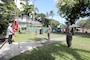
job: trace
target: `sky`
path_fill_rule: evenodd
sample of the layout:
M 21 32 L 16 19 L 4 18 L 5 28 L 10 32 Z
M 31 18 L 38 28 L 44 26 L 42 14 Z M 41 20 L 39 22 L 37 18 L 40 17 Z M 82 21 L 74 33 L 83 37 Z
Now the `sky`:
M 64 25 L 65 20 L 66 19 L 62 18 L 57 14 L 58 8 L 57 8 L 54 0 L 36 0 L 34 3 L 35 7 L 37 7 L 39 11 L 39 13 L 43 13 L 46 14 L 46 12 L 51 12 L 49 11 L 53 10 L 55 15 L 54 16 L 53 18 L 61 23 L 63 23 Z M 35 0 L 30 0 L 30 3 L 34 1 Z

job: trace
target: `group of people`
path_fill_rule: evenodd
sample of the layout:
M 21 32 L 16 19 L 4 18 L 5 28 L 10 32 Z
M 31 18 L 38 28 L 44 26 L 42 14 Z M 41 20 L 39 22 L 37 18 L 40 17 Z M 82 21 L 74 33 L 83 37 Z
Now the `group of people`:
M 68 22 L 65 24 L 67 25 L 66 32 L 66 37 L 67 47 L 70 47 L 71 46 L 72 38 L 72 29 L 71 24 L 72 23 Z M 10 22 L 7 30 L 8 34 L 8 40 L 9 44 L 12 44 L 12 37 L 15 33 L 15 32 L 12 27 L 12 22 L 11 24 Z M 50 34 L 52 30 L 52 29 L 50 25 L 48 25 L 47 36 L 48 36 L 48 40 L 50 40 Z
M 12 23 L 13 22 L 9 22 L 9 25 L 7 29 L 8 42 L 10 44 L 12 44 L 12 38 L 14 34 L 15 36 L 15 34 L 18 29 L 18 24 L 16 20 L 14 18 L 14 22 Z
M 66 22 L 67 27 L 66 30 L 66 41 L 68 49 L 70 46 L 71 48 L 72 43 L 72 39 L 73 31 L 73 27 L 72 27 L 70 22 Z M 50 25 L 48 25 L 48 31 L 47 36 L 48 34 L 48 40 L 50 40 L 50 34 L 52 30 Z

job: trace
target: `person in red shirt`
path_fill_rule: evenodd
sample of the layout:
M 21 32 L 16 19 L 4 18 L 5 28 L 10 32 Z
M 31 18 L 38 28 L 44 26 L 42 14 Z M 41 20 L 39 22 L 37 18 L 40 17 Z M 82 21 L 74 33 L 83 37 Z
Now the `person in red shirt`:
M 12 28 L 14 33 L 15 34 L 18 29 L 18 23 L 16 19 L 17 18 L 15 18 L 12 24 Z

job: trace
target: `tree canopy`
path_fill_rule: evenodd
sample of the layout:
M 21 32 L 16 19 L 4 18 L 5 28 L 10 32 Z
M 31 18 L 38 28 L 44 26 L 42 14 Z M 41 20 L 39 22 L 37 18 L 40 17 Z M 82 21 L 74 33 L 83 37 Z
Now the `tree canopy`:
M 15 4 L 14 0 L 1 0 L 0 5 L 0 34 L 4 33 L 5 31 L 6 30 L 7 30 L 8 25 L 8 21 L 13 19 L 16 14 L 19 14 L 20 11 Z M 2 3 L 1 4 L 1 2 L 2 2 Z M 13 17 L 12 18 L 12 16 L 13 16 Z
M 20 11 L 15 4 L 14 0 L 1 0 L 3 3 L 0 3 L 0 13 L 2 14 L 0 15 L 0 19 L 3 19 L 5 17 L 5 19 L 8 19 L 9 20 L 11 15 L 19 14 Z M 3 17 L 3 18 L 2 17 Z
M 43 24 L 43 26 L 45 26 L 46 27 L 49 23 L 50 25 L 50 23 L 49 19 L 47 19 L 45 14 L 44 13 L 40 13 L 36 15 L 36 20 L 37 20 Z
M 43 26 L 48 26 L 48 24 L 52 25 L 53 28 L 60 24 L 59 22 L 54 19 L 50 19 L 43 13 L 38 14 L 36 16 L 37 20 L 43 24 Z
M 34 6 L 29 4 L 28 0 L 24 1 L 27 3 L 23 4 L 25 3 L 20 3 L 23 7 L 23 11 L 21 13 L 24 15 L 28 15 L 29 16 L 32 12 L 33 10 L 34 12 Z
M 71 22 L 73 24 L 81 17 L 88 17 L 89 16 L 90 18 L 90 0 L 58 0 L 57 5 L 58 10 L 59 14 L 60 15 L 66 19 L 66 20 Z
M 59 26 L 60 24 L 57 20 L 53 19 L 50 19 L 50 23 L 52 26 L 52 28 L 57 28 L 58 24 Z
M 82 28 L 90 28 L 90 19 L 86 19 L 88 20 L 81 20 L 76 24 L 78 25 Z
M 49 13 L 49 14 L 53 19 L 54 15 L 54 11 L 52 9 Z

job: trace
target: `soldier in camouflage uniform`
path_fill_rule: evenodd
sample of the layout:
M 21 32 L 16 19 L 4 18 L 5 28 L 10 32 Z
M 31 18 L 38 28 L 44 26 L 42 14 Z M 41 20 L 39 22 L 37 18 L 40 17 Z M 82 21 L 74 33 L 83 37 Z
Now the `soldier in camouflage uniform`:
M 66 37 L 67 47 L 70 47 L 72 43 L 72 29 L 71 24 L 72 23 L 68 22 L 65 24 L 67 25 L 66 32 Z
M 48 40 L 50 40 L 50 36 L 52 29 L 50 25 L 48 25 L 48 29 L 47 33 L 48 37 Z

